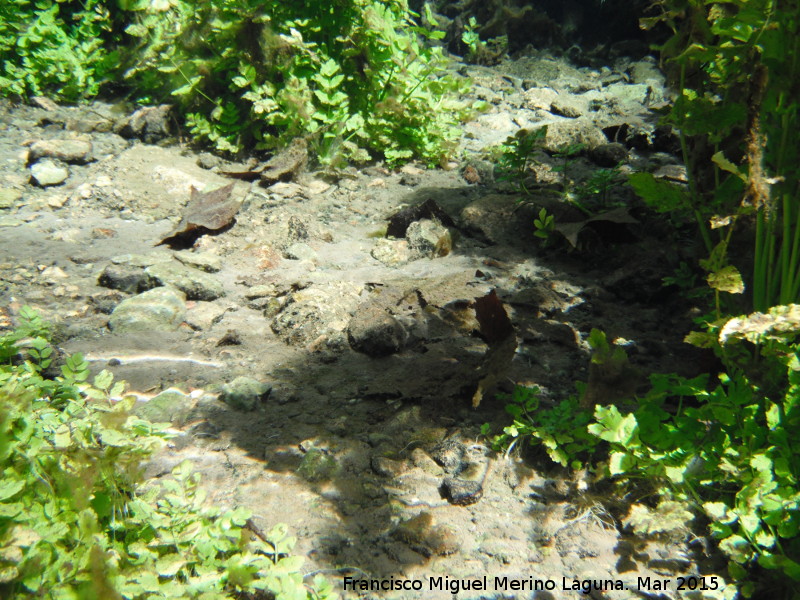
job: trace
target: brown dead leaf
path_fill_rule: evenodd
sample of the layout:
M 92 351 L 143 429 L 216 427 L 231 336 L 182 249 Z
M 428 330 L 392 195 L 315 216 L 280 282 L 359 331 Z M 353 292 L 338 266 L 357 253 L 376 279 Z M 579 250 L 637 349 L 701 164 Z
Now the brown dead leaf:
M 477 320 L 480 326 L 480 332 L 483 337 L 490 345 L 500 342 L 515 332 L 504 306 L 498 297 L 494 289 L 486 295 L 475 300 L 474 306 Z
M 640 222 L 632 216 L 625 207 L 619 207 L 608 212 L 600 214 L 582 221 L 566 223 L 559 223 L 555 225 L 554 230 L 564 236 L 573 247 L 577 247 L 579 235 L 584 229 L 592 223 L 599 223 L 604 222 L 618 224 L 635 224 Z
M 277 153 L 264 164 L 249 168 L 245 171 L 223 171 L 222 174 L 228 177 L 248 181 L 260 180 L 267 185 L 280 181 L 295 180 L 305 167 L 308 160 L 308 149 L 306 139 L 297 136 L 286 148 Z
M 193 187 L 191 189 L 191 199 L 184 209 L 180 223 L 173 231 L 160 241 L 157 245 L 166 244 L 172 247 L 189 248 L 201 236 L 207 233 L 219 232 L 233 224 L 234 218 L 240 207 L 240 202 L 230 198 L 235 183 L 232 183 L 209 192 L 200 192 Z
M 481 334 L 487 342 L 489 346 L 479 371 L 481 378 L 472 400 L 472 408 L 477 408 L 482 400 L 484 393 L 492 387 L 505 376 L 510 366 L 516 351 L 517 343 L 515 331 L 506 311 L 494 289 L 485 296 L 476 299 L 474 305 L 477 320 L 479 324 Z

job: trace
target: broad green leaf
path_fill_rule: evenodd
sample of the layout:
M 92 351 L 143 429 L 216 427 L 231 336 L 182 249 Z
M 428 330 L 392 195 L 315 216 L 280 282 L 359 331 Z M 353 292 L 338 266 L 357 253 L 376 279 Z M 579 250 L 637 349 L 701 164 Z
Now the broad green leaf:
M 762 548 L 771 548 L 775 546 L 776 540 L 775 536 L 765 531 L 761 530 L 755 536 L 754 540 L 756 544 Z
M 54 447 L 58 449 L 65 449 L 72 445 L 72 439 L 70 427 L 68 424 L 62 424 L 56 431 L 54 435 L 53 442 Z
M 25 481 L 21 480 L 10 480 L 3 478 L 5 479 L 0 480 L 0 501 L 4 501 L 9 499 L 25 488 Z
M 180 571 L 186 563 L 186 560 L 179 554 L 167 554 L 157 560 L 155 566 L 156 572 L 163 577 L 172 577 Z
M 752 556 L 752 549 L 748 541 L 740 535 L 734 535 L 722 540 L 719 545 L 720 549 L 726 554 L 735 562 L 743 564 L 749 561 Z
M 719 151 L 712 156 L 712 160 L 720 169 L 733 174 L 743 181 L 747 182 L 747 176 L 739 170 L 739 168 L 725 157 L 722 151 Z
M 674 483 L 679 484 L 684 482 L 685 467 L 681 466 L 665 466 L 665 474 L 668 479 Z
M 129 445 L 131 442 L 131 438 L 126 434 L 114 429 L 102 428 L 99 432 L 100 438 L 104 444 L 117 447 L 123 447 Z
M 104 368 L 94 379 L 94 386 L 101 390 L 105 391 L 108 390 L 112 383 L 114 378 L 113 374 L 108 370 Z
M 712 520 L 727 524 L 734 524 L 738 519 L 738 515 L 734 512 L 723 502 L 705 502 L 703 506 L 706 513 Z
M 720 291 L 735 294 L 740 294 L 744 292 L 744 284 L 741 275 L 734 265 L 728 265 L 717 271 L 710 273 L 707 277 L 707 282 L 711 288 Z
M 761 529 L 761 521 L 757 514 L 743 514 L 745 515 L 740 515 L 739 522 L 744 532 L 751 538 L 755 536 Z
M 636 465 L 636 459 L 629 454 L 622 452 L 612 452 L 609 458 L 609 471 L 612 476 L 621 474 L 631 471 Z
M 641 172 L 631 174 L 628 179 L 630 184 L 638 196 L 649 206 L 659 212 L 671 212 L 677 210 L 689 208 L 688 193 L 682 188 L 675 184 L 662 180 L 656 179 L 652 174 Z
M 750 465 L 757 470 L 760 471 L 769 473 L 771 476 L 773 464 L 771 459 L 764 453 L 758 453 L 753 456 L 750 461 Z

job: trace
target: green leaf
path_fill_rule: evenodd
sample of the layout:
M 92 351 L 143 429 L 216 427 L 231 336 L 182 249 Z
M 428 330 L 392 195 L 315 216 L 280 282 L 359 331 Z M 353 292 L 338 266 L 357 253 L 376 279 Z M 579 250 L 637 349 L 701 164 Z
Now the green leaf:
M 72 445 L 72 439 L 71 430 L 68 424 L 61 424 L 55 432 L 53 439 L 53 444 L 56 449 L 65 449 Z
M 752 550 L 748 541 L 740 535 L 734 535 L 722 540 L 719 545 L 720 549 L 726 554 L 735 562 L 742 564 L 746 563 L 752 558 Z
M 677 185 L 664 180 L 656 179 L 652 174 L 642 172 L 629 175 L 628 181 L 638 196 L 649 206 L 659 212 L 670 212 L 678 210 L 685 210 L 690 208 L 688 193 L 682 188 Z
M 636 465 L 636 459 L 632 455 L 622 452 L 612 452 L 609 458 L 609 471 L 612 476 L 622 474 L 630 471 L 634 469 Z
M 717 271 L 710 273 L 707 277 L 707 282 L 711 288 L 720 291 L 735 294 L 740 294 L 744 292 L 744 284 L 741 275 L 736 267 L 729 265 Z
M 738 519 L 738 515 L 734 512 L 723 502 L 707 502 L 702 505 L 710 519 L 726 524 L 734 524 Z
M 163 577 L 171 577 L 175 575 L 187 564 L 185 559 L 180 554 L 166 554 L 157 560 L 155 566 L 156 572 Z
M 679 484 L 684 482 L 685 478 L 685 466 L 664 466 L 665 474 L 668 479 L 674 483 Z
M 626 447 L 630 445 L 638 445 L 638 425 L 636 418 L 633 414 L 629 414 L 624 417 L 620 414 L 616 406 L 612 405 L 607 407 L 597 406 L 595 410 L 595 419 L 599 422 L 589 426 L 589 431 L 593 434 L 608 442 L 619 444 Z
M 25 487 L 25 482 L 22 480 L 11 481 L 4 479 L 0 481 L 0 501 L 5 501 L 11 498 Z
M 94 378 L 94 386 L 100 390 L 107 391 L 111 385 L 113 381 L 114 377 L 112 373 L 108 370 L 104 369 Z
M 738 167 L 726 158 L 721 150 L 712 156 L 712 161 L 721 169 L 735 175 L 745 183 L 747 180 L 747 175 L 741 172 Z
M 114 429 L 102 428 L 99 432 L 100 438 L 104 444 L 116 447 L 124 447 L 131 444 L 131 438 L 126 434 Z

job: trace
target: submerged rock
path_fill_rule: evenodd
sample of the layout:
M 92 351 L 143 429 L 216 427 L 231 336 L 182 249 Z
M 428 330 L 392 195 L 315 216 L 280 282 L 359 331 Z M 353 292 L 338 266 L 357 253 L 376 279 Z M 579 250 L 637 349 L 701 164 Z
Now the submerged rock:
M 383 308 L 369 301 L 360 306 L 349 323 L 347 331 L 349 343 L 353 349 L 373 357 L 387 356 L 401 350 L 409 338 L 408 332 L 398 321 Z
M 175 263 L 160 263 L 147 268 L 145 272 L 149 279 L 148 285 L 151 287 L 163 285 L 171 285 L 184 292 L 189 300 L 203 300 L 210 301 L 226 295 L 222 283 L 206 273 L 190 267 Z
M 84 164 L 92 161 L 92 142 L 81 140 L 40 140 L 31 145 L 28 158 L 29 162 L 34 162 L 42 158 L 53 158 L 67 163 Z
M 239 376 L 229 383 L 223 385 L 220 395 L 220 399 L 234 409 L 246 411 L 251 411 L 257 408 L 258 404 L 267 398 L 272 389 L 271 385 L 246 376 Z
M 69 176 L 69 171 L 68 167 L 59 161 L 49 159 L 45 159 L 33 164 L 30 168 L 31 176 L 37 185 L 44 187 L 52 186 L 62 184 Z
M 428 219 L 421 219 L 410 224 L 406 232 L 409 247 L 417 257 L 437 258 L 445 256 L 449 254 L 452 248 L 452 237 L 449 230 L 441 224 L 435 221 Z
M 176 331 L 185 319 L 185 296 L 182 292 L 171 287 L 160 287 L 127 299 L 120 303 L 114 310 L 109 319 L 109 328 L 116 333 L 148 332 L 157 331 Z

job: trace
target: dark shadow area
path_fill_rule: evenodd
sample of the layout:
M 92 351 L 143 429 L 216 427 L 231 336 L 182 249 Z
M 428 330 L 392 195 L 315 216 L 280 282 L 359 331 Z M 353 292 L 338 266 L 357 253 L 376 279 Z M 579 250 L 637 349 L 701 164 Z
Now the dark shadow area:
M 371 296 L 392 299 L 385 304 L 414 318 L 423 334 L 392 355 L 375 358 L 342 346 L 336 351 L 317 351 L 272 340 L 264 349 L 285 351 L 279 376 L 267 372 L 253 374 L 282 381 L 261 411 L 244 414 L 215 402 L 202 409 L 212 435 L 224 434 L 225 444 L 210 444 L 211 448 L 235 445 L 264 464 L 262 474 L 248 470 L 243 482 L 260 477 L 292 482 L 338 514 L 335 523 L 323 525 L 310 514 L 308 529 L 295 532 L 301 537 L 312 533 L 317 542 L 308 555 L 331 569 L 355 568 L 374 577 L 397 576 L 409 567 L 426 565 L 460 548 L 459 534 L 437 524 L 437 513 L 459 511 L 465 521 L 478 518 L 490 510 L 487 498 L 516 490 L 533 500 L 567 501 L 568 495 L 532 485 L 530 466 L 505 460 L 489 452 L 494 471 L 485 486 L 483 499 L 471 506 L 453 506 L 441 498 L 442 469 L 426 455 L 438 442 L 458 432 L 465 441 L 478 441 L 482 424 L 491 423 L 495 432 L 509 421 L 495 392 L 510 392 L 515 381 L 542 387 L 544 401 L 555 402 L 574 393 L 574 381 L 586 380 L 589 355 L 581 340 L 593 327 L 633 341 L 630 361 L 644 372 L 691 369 L 680 352 L 684 332 L 675 327 L 686 306 L 660 283 L 673 267 L 664 239 L 653 239 L 647 214 L 639 225 L 628 228 L 625 240 L 594 235 L 592 249 L 571 248 L 565 243 L 544 251 L 533 240 L 531 223 L 539 201 L 535 196 L 519 204 L 518 197 L 483 188 L 465 187 L 461 189 L 419 189 L 402 200 L 411 207 L 434 203 L 451 219 L 461 238 L 452 251 L 454 257 L 469 258 L 474 266 L 458 281 L 433 283 L 420 278 L 413 290 L 392 290 L 392 282 L 376 282 Z M 475 410 L 470 403 L 488 347 L 475 330 L 455 318 L 488 289 L 495 289 L 507 308 L 519 342 L 507 374 Z M 515 523 L 536 548 L 543 539 L 537 523 L 546 518 L 547 504 L 530 514 L 530 522 Z M 465 220 L 465 209 L 490 195 L 498 202 L 489 208 L 493 218 Z M 280 511 L 256 516 L 265 530 L 283 518 Z M 414 522 L 421 515 L 430 515 L 429 523 Z M 534 468 L 552 469 L 546 460 Z M 515 487 L 504 487 L 514 477 Z

